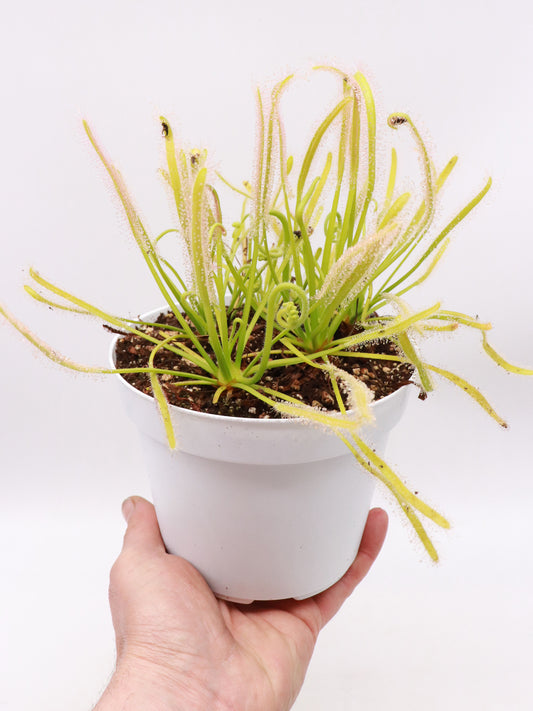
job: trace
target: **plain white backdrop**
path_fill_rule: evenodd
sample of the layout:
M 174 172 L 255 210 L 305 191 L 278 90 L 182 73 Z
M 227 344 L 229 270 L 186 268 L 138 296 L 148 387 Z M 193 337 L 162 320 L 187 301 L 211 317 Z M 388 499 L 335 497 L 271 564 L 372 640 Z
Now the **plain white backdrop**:
M 239 0 L 197 3 L 156 0 L 94 0 L 90 3 L 29 0 L 3 8 L 0 26 L 1 110 L 0 115 L 0 174 L 1 224 L 0 301 L 55 347 L 86 363 L 105 364 L 108 338 L 98 325 L 40 307 L 22 292 L 28 267 L 34 265 L 47 277 L 113 312 L 134 315 L 160 303 L 80 124 L 85 117 L 121 169 L 152 231 L 169 227 L 170 212 L 156 169 L 162 164 L 158 117 L 163 112 L 188 144 L 208 147 L 215 164 L 235 183 L 248 177 L 254 134 L 254 87 L 266 86 L 296 69 L 295 99 L 287 99 L 288 125 L 308 116 L 307 137 L 331 96 L 332 78 L 308 84 L 311 66 L 327 62 L 366 73 L 374 86 L 381 118 L 393 111 L 409 111 L 429 141 L 439 166 L 456 152 L 461 158 L 446 195 L 443 218 L 480 189 L 490 174 L 495 182 L 489 196 L 460 228 L 442 266 L 416 298 L 416 305 L 442 303 L 493 322 L 492 343 L 512 361 L 533 367 L 531 182 L 533 101 L 531 91 L 533 10 L 524 0 L 428 3 L 418 0 L 271 2 L 257 5 Z M 406 417 L 391 438 L 388 457 L 409 483 L 453 520 L 452 532 L 436 535 L 442 559 L 437 567 L 427 562 L 388 500 L 392 521 L 386 546 L 374 570 L 323 634 L 295 710 L 375 711 L 524 710 L 531 708 L 530 676 L 533 644 L 532 481 L 531 450 L 533 380 L 506 374 L 485 358 L 476 333 L 425 343 L 425 357 L 470 378 L 511 423 L 505 432 L 461 394 L 444 385 L 424 404 L 412 398 Z M 122 544 L 121 502 L 129 493 L 150 494 L 144 472 L 137 462 L 135 431 L 123 415 L 111 380 L 74 375 L 46 361 L 4 323 L 0 324 L 1 347 L 0 704 L 1 711 L 87 711 L 95 703 L 113 668 L 114 644 L 107 604 L 108 571 Z

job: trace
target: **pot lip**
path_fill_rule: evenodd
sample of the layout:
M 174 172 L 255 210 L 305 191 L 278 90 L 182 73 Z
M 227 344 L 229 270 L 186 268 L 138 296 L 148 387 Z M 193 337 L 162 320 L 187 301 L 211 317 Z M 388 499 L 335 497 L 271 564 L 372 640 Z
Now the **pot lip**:
M 198 419 L 209 419 L 234 425 L 237 423 L 248 424 L 252 423 L 260 426 L 279 427 L 286 427 L 294 423 L 299 418 L 257 418 L 237 417 L 201 412 L 180 407 L 169 403 L 170 410 L 183 415 Z M 402 386 L 394 392 L 384 397 L 374 401 L 370 405 L 372 409 L 385 407 L 399 396 L 405 396 L 407 386 Z M 131 393 L 147 402 L 153 403 L 155 398 L 140 391 L 123 378 L 121 374 L 117 373 L 114 376 L 119 379 L 121 386 L 125 387 Z M 121 336 L 118 334 L 112 339 L 109 350 L 109 360 L 112 368 L 116 368 L 115 357 L 114 359 L 116 345 Z M 168 306 L 164 306 L 142 314 L 139 318 L 142 320 L 150 315 L 168 310 Z

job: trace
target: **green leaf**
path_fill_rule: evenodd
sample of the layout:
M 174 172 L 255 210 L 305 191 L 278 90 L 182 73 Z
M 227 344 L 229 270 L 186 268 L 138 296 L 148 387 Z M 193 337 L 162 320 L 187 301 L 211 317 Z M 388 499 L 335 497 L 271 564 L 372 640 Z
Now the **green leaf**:
M 315 307 L 323 316 L 324 320 L 331 318 L 336 309 L 346 307 L 353 298 L 365 288 L 371 281 L 374 273 L 384 256 L 398 238 L 400 230 L 396 225 L 390 225 L 350 247 L 344 253 L 331 267 L 318 294 L 317 301 Z
M 533 375 L 533 369 L 523 367 L 514 365 L 505 360 L 502 356 L 497 353 L 493 347 L 489 344 L 485 332 L 482 333 L 483 343 L 483 347 L 485 351 L 496 363 L 507 371 L 511 373 L 523 375 Z

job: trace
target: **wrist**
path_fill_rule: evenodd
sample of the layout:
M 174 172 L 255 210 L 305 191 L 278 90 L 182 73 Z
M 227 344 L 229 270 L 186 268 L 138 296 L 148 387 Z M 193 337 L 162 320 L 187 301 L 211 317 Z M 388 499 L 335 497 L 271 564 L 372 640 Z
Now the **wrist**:
M 184 678 L 163 669 L 154 669 L 151 665 L 136 661 L 132 663 L 123 661 L 119 663 L 104 693 L 93 711 L 159 711 L 202 711 L 219 708 L 215 694 L 210 692 L 209 688 L 200 686 L 192 676 Z

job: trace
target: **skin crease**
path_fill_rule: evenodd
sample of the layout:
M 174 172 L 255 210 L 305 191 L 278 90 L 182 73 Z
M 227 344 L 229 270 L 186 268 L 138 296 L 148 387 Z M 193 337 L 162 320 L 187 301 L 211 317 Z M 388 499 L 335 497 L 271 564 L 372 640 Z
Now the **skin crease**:
M 117 648 L 117 661 L 115 673 L 94 711 L 207 711 L 285 711 L 291 708 L 300 690 L 320 631 L 365 576 L 381 549 L 387 530 L 388 516 L 381 508 L 370 511 L 357 558 L 343 578 L 323 593 L 303 601 L 289 600 L 241 605 L 218 600 L 193 566 L 179 557 L 166 553 L 152 504 L 139 497 L 131 497 L 124 502 L 123 512 L 128 524 L 122 550 L 111 571 L 109 596 Z

